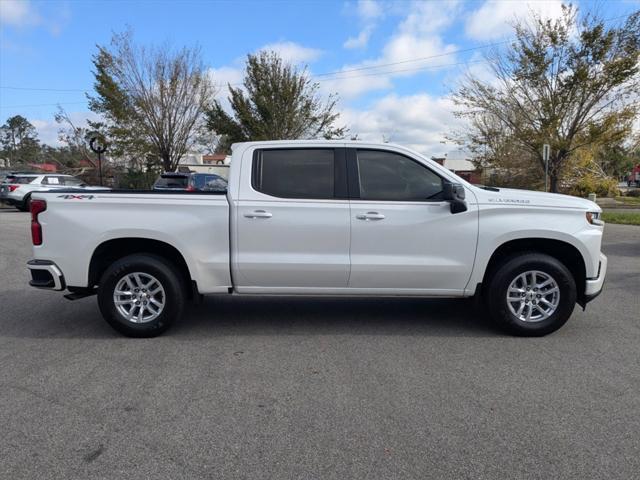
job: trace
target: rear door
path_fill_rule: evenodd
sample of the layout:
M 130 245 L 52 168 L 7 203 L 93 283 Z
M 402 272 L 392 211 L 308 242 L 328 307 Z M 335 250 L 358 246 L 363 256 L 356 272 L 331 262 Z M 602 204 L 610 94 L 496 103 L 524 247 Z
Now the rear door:
M 477 204 L 469 200 L 467 212 L 452 214 L 449 203 L 442 200 L 442 177 L 417 160 L 391 151 L 368 149 L 348 149 L 349 178 L 354 194 L 351 203 L 352 226 L 351 243 L 351 270 L 349 287 L 353 289 L 379 289 L 391 293 L 461 295 L 470 277 L 475 256 L 478 226 Z
M 239 196 L 235 210 L 236 246 L 233 259 L 235 276 L 234 281 L 239 292 L 258 291 L 264 292 L 315 293 L 320 289 L 343 289 L 347 287 L 349 274 L 350 221 L 349 202 L 347 197 L 346 166 L 344 148 L 262 148 L 246 152 L 243 158 Z

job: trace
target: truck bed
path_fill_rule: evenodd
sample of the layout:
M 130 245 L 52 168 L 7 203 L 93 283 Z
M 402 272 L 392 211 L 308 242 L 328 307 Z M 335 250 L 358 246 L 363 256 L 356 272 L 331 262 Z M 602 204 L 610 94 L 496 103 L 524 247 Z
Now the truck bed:
M 100 245 L 115 239 L 143 239 L 166 243 L 181 252 L 192 276 L 196 282 L 201 293 L 226 292 L 231 285 L 229 265 L 229 204 L 225 193 L 201 192 L 166 192 L 131 190 L 108 190 L 88 193 L 75 190 L 33 193 L 33 198 L 47 200 L 47 210 L 40 214 L 44 240 L 42 245 L 34 247 L 35 258 L 54 261 L 65 273 L 67 285 L 77 287 L 89 287 L 89 267 L 93 254 Z

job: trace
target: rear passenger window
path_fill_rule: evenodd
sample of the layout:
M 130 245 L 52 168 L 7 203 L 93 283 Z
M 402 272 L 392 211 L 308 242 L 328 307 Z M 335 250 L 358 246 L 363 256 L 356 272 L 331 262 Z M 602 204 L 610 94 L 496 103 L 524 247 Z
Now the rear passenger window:
M 6 181 L 9 183 L 18 184 L 30 184 L 36 178 L 35 176 L 31 177 L 25 176 L 13 176 L 11 175 L 6 177 Z
M 286 198 L 299 198 L 330 199 L 334 198 L 334 172 L 335 162 L 333 149 L 267 149 L 257 151 L 254 158 L 252 183 L 255 190 L 271 196 Z

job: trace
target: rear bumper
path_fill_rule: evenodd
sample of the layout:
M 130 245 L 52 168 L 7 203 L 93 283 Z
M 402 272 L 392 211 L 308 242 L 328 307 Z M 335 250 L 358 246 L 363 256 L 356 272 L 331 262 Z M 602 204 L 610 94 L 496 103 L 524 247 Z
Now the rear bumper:
M 588 302 L 594 299 L 601 293 L 606 276 L 607 266 L 608 261 L 606 256 L 601 253 L 600 256 L 600 260 L 598 274 L 597 278 L 591 278 L 586 280 L 585 291 L 585 301 Z
M 66 285 L 63 273 L 54 262 L 46 260 L 30 260 L 27 264 L 31 274 L 32 280 L 28 283 L 32 286 L 36 288 L 60 291 L 65 289 Z

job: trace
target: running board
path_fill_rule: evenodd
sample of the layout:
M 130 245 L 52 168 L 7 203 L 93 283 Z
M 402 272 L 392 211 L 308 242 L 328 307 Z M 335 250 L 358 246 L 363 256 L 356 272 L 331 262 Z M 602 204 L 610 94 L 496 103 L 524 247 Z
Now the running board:
M 64 298 L 68 299 L 68 300 L 72 301 L 88 297 L 97 294 L 96 290 L 81 290 L 73 292 L 64 295 Z

